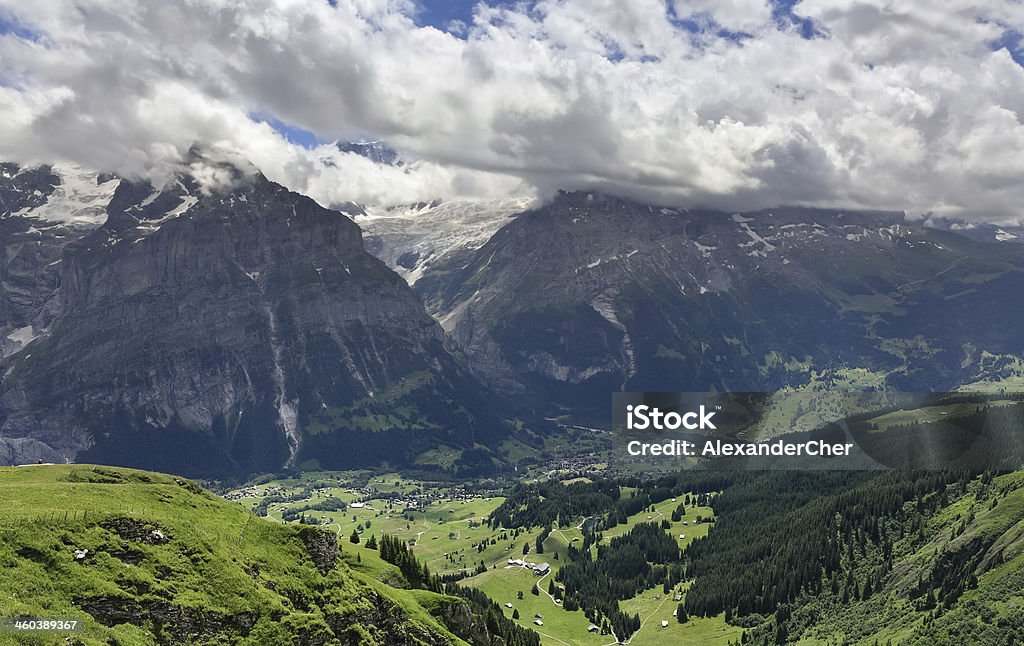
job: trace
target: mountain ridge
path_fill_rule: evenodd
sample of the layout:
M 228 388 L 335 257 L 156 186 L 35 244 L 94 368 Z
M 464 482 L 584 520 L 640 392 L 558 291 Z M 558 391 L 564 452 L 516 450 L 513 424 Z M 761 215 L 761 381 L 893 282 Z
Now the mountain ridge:
M 497 456 L 485 448 L 510 432 L 497 410 L 503 408 L 449 352 L 443 332 L 404 280 L 363 250 L 361 229 L 349 219 L 256 174 L 240 175 L 228 192 L 206 191 L 193 180 L 181 177 L 159 189 L 144 183 L 121 180 L 106 207 L 106 221 L 54 249 L 59 256 L 58 311 L 46 332 L 3 361 L 5 377 L 0 402 L 0 426 L 5 438 L 32 438 L 54 449 L 45 459 L 82 458 L 189 473 L 270 470 L 312 459 L 329 466 L 361 466 L 378 462 L 406 463 L 438 444 L 477 451 L 473 468 L 491 469 Z
M 619 390 L 769 390 L 805 382 L 815 371 L 850 367 L 894 372 L 890 387 L 929 390 L 952 389 L 975 378 L 984 354 L 1015 357 L 1023 348 L 1005 333 L 1016 314 L 1011 302 L 1000 298 L 1024 279 L 1024 256 L 1017 245 L 986 244 L 905 221 L 900 213 L 794 208 L 737 214 L 659 208 L 592 193 L 574 193 L 515 217 L 461 266 L 435 266 L 415 283 L 417 291 L 478 369 L 501 387 L 557 402 L 553 411 L 584 411 L 595 420 L 603 419 L 607 393 Z

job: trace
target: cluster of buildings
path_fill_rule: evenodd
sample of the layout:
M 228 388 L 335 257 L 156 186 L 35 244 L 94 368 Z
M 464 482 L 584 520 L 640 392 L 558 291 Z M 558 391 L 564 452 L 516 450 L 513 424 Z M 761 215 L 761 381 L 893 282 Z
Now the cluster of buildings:
M 248 498 L 260 498 L 272 495 L 283 494 L 285 488 L 279 485 L 272 485 L 261 491 L 257 486 L 252 486 L 225 494 L 223 497 L 227 500 L 233 501 Z
M 509 566 L 523 567 L 532 569 L 533 573 L 537 575 L 546 575 L 550 570 L 550 563 L 545 562 L 537 564 L 520 559 L 510 558 L 507 562 Z

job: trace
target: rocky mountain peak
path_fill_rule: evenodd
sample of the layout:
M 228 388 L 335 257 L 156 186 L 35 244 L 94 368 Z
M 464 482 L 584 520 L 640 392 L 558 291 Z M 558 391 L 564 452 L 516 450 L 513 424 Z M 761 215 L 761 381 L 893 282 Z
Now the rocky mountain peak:
M 401 167 L 405 165 L 405 161 L 400 153 L 383 142 L 379 141 L 360 141 L 356 142 L 340 142 L 336 145 L 340 151 L 344 153 L 351 153 L 359 155 L 368 159 L 375 163 L 390 166 Z
M 364 465 L 378 460 L 405 461 L 442 441 L 450 446 L 472 446 L 482 435 L 505 432 L 485 406 L 461 403 L 487 400 L 484 389 L 447 353 L 443 332 L 405 281 L 364 250 L 360 228 L 350 219 L 255 173 L 223 190 L 208 190 L 199 177 L 179 176 L 159 187 L 121 179 L 109 199 L 104 223 L 60 247 L 52 320 L 45 334 L 20 347 L 0 367 L 7 375 L 0 393 L 0 430 L 6 438 L 30 438 L 47 446 L 55 456 L 195 473 L 276 469 L 314 458 L 325 466 Z

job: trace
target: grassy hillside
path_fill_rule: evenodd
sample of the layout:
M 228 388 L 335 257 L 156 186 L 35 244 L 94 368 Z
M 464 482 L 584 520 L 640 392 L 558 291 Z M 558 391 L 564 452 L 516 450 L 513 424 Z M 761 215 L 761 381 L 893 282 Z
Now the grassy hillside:
M 848 523 L 831 538 L 838 542 L 836 570 L 803 589 L 795 598 L 775 606 L 775 611 L 767 615 L 749 614 L 733 621 L 749 627 L 744 642 L 753 646 L 793 643 L 803 646 L 856 645 L 860 646 L 889 645 L 910 646 L 943 645 L 1017 646 L 1024 643 L 1024 471 L 997 475 L 990 472 L 978 477 L 953 481 L 947 487 L 911 496 L 896 512 L 861 515 L 862 523 Z M 880 481 L 868 479 L 842 495 L 848 500 L 861 500 L 858 506 L 844 510 L 858 515 L 872 506 L 863 495 L 878 487 Z M 786 515 L 787 523 L 819 515 L 822 496 Z M 728 531 L 724 523 L 715 531 Z
M 822 617 L 803 633 L 801 644 L 851 643 L 869 646 L 875 642 L 912 645 L 949 644 L 982 644 L 996 646 L 1024 644 L 1024 473 L 1017 472 L 993 478 L 989 483 L 982 479 L 972 482 L 965 493 L 937 512 L 919 532 L 895 544 L 892 568 L 882 583 L 881 593 L 841 608 L 816 600 L 808 603 L 802 613 Z M 868 553 L 860 570 L 870 569 L 872 559 Z
M 0 523 L 0 617 L 73 618 L 80 621 L 80 631 L 35 636 L 0 634 L 0 644 L 157 644 L 162 643 L 309 644 L 465 644 L 437 618 L 470 635 L 476 627 L 463 601 L 420 590 L 400 590 L 404 580 L 390 565 L 364 563 L 338 543 L 334 532 L 309 527 L 289 526 L 258 518 L 238 504 L 225 501 L 182 478 L 140 471 L 83 465 L 0 468 L 0 492 L 6 505 Z

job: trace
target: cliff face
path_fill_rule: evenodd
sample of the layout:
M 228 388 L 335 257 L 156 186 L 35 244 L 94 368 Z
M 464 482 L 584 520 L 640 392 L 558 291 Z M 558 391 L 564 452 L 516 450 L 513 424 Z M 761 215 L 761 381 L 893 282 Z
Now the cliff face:
M 476 433 L 501 433 L 486 411 L 456 406 L 455 399 L 484 402 L 483 390 L 446 352 L 443 332 L 403 280 L 363 249 L 360 228 L 345 216 L 256 175 L 236 173 L 231 190 L 209 193 L 185 177 L 156 190 L 150 185 L 122 181 L 108 203 L 106 220 L 98 228 L 61 248 L 57 312 L 43 336 L 7 359 L 0 406 L 3 436 L 39 440 L 63 457 L 195 473 L 274 469 L 313 458 L 325 466 L 358 466 L 384 459 L 399 463 L 439 443 L 471 447 Z

